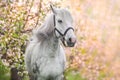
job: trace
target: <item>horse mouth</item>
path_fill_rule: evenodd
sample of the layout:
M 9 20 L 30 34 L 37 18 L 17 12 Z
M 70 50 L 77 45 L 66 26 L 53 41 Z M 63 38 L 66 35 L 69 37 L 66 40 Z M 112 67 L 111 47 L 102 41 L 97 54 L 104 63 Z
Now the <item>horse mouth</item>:
M 72 42 L 70 41 L 66 41 L 66 40 L 62 38 L 61 40 L 64 46 L 67 47 L 74 47 L 76 42 L 77 41 Z
M 68 47 L 74 47 L 75 45 L 75 43 L 69 42 L 67 42 Z

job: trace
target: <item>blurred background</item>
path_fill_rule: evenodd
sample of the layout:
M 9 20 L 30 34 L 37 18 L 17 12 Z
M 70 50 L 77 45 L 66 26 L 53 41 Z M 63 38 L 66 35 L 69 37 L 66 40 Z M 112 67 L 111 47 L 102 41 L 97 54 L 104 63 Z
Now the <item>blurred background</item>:
M 77 36 L 77 43 L 75 47 L 73 48 L 65 48 L 67 60 L 67 68 L 65 72 L 65 79 L 68 80 L 120 80 L 120 4 L 119 6 L 120 0 L 0 0 L 0 80 L 27 80 L 29 79 L 27 73 L 25 69 L 24 58 L 25 50 L 29 36 L 31 35 L 32 31 L 35 27 L 40 27 L 40 26 L 44 21 L 46 14 L 51 12 L 49 4 L 51 3 L 55 6 L 57 7 L 68 8 L 72 15 L 74 19 L 75 33 Z

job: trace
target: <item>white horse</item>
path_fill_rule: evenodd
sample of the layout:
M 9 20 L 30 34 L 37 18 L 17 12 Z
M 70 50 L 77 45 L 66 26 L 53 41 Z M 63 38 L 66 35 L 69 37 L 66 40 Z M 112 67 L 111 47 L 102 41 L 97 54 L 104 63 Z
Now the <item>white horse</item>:
M 51 5 L 52 13 L 47 16 L 45 20 L 45 21 L 41 27 L 34 30 L 33 31 L 33 35 L 30 40 L 26 50 L 25 57 L 25 64 L 28 72 L 30 76 L 31 80 L 63 80 L 63 73 L 65 69 L 65 65 L 66 61 L 65 53 L 62 46 L 61 45 L 61 40 L 63 44 L 63 45 L 69 47 L 73 47 L 76 42 L 76 37 L 74 33 L 74 29 L 72 24 L 73 22 L 73 21 L 72 17 L 70 13 L 67 9 L 57 8 L 56 8 L 52 6 Z

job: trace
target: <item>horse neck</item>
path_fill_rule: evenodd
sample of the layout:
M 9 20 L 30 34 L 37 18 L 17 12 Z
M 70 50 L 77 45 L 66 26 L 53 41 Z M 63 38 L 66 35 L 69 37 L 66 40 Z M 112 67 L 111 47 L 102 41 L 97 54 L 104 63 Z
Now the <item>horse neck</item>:
M 55 57 L 58 53 L 58 52 L 60 49 L 60 40 L 53 35 L 55 34 L 51 35 L 51 37 L 48 37 L 50 38 L 44 41 L 42 42 L 44 43 L 40 43 L 43 45 L 41 45 L 45 50 L 47 52 L 44 52 L 48 54 L 45 54 L 49 57 Z
M 48 19 L 44 24 L 46 25 L 42 27 L 44 27 L 42 31 L 43 33 L 46 37 L 43 41 L 44 44 L 50 49 L 52 49 L 50 50 L 54 53 L 50 54 L 52 56 L 56 55 L 54 54 L 58 49 L 59 51 L 60 42 L 59 38 L 56 37 L 54 30 L 55 26 L 54 25 L 53 14 L 52 14 L 50 15 L 49 15 Z M 49 44 L 46 44 L 47 43 Z
M 58 53 L 60 49 L 60 40 L 56 35 L 54 31 L 54 28 L 52 34 L 50 38 L 50 42 L 51 46 L 50 46 L 53 53 L 51 54 L 50 55 L 50 56 L 54 56 L 60 53 Z M 54 25 L 51 26 L 56 27 Z

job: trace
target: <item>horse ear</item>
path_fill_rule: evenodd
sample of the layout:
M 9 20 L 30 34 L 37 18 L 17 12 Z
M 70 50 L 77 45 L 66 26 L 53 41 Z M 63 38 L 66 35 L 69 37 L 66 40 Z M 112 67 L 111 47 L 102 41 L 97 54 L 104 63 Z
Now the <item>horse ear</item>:
M 54 6 L 50 4 L 50 7 L 53 13 L 56 14 L 57 12 L 55 7 L 52 7 Z

